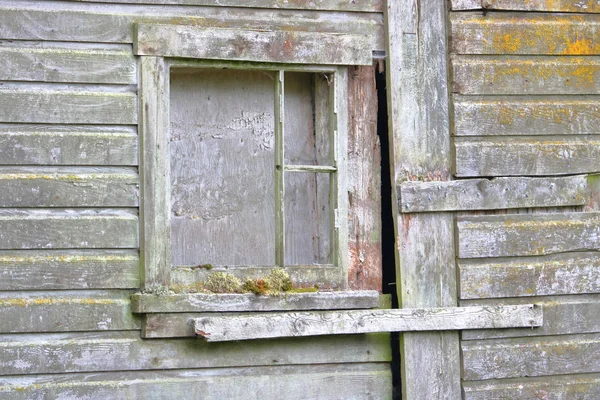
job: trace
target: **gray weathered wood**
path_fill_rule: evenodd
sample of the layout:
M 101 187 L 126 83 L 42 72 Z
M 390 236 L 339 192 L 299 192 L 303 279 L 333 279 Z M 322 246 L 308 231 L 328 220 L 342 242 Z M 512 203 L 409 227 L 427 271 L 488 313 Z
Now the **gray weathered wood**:
M 554 137 L 510 138 L 506 137 L 496 138 L 457 138 L 455 142 L 456 154 L 456 176 L 461 177 L 497 176 L 540 175 L 562 175 L 584 173 L 594 173 L 600 171 L 600 137 L 594 136 L 585 137 Z
M 497 56 L 493 57 L 464 55 L 453 57 L 452 62 L 453 80 L 453 91 L 458 94 L 479 95 L 523 95 L 530 94 L 534 95 L 577 94 L 597 94 L 600 90 L 600 57 L 595 56 L 575 57 L 513 56 Z
M 45 249 L 54 248 L 58 249 L 75 248 L 138 248 L 138 220 L 136 212 L 121 210 L 62 210 L 26 209 L 0 209 L 0 249 Z
M 290 31 L 272 31 L 211 28 L 179 25 L 138 24 L 134 44 L 134 54 L 139 55 L 192 58 L 284 63 L 325 64 L 344 65 L 372 65 L 372 52 L 368 36 L 359 34 L 335 34 L 314 32 Z
M 0 85 L 0 122 L 17 123 L 46 123 L 69 124 L 137 124 L 137 103 L 135 94 L 120 88 L 116 90 L 112 87 L 47 84 L 25 84 L 12 83 Z
M 457 223 L 458 241 L 458 257 L 463 258 L 479 258 L 490 257 L 542 255 L 572 251 L 597 250 L 600 246 L 600 213 L 594 212 L 587 213 L 575 213 L 520 215 L 469 216 L 458 217 Z
M 600 134 L 600 116 L 597 111 L 598 98 L 594 96 L 536 96 L 532 97 L 510 96 L 466 96 L 454 95 L 455 136 L 538 135 L 577 135 Z
M 542 11 L 586 13 L 600 13 L 600 4 L 592 0 L 529 0 L 525 1 L 511 0 L 452 0 L 452 9 L 457 10 L 477 9 L 498 10 L 525 11 Z
M 0 251 L 0 290 L 45 290 L 68 289 L 84 289 L 139 288 L 140 284 L 139 273 L 139 259 L 137 251 L 114 250 L 48 251 L 27 251 Z
M 288 293 L 273 296 L 269 295 L 259 296 L 252 294 L 207 294 L 203 293 L 183 294 L 173 294 L 162 296 L 158 296 L 150 294 L 136 294 L 132 296 L 132 311 L 138 313 L 198 312 L 263 311 L 293 310 L 357 309 L 378 307 L 380 294 L 376 291 L 343 291 L 341 292 Z
M 462 342 L 462 349 L 465 380 L 501 379 L 508 378 L 554 375 L 560 375 L 566 372 L 573 374 L 582 373 L 595 373 L 600 371 L 600 334 L 587 334 L 585 335 L 568 335 L 555 337 L 535 338 L 520 338 Z
M 133 84 L 137 82 L 136 71 L 136 63 L 129 46 L 78 46 L 70 44 L 15 42 L 17 43 L 4 42 L 0 44 L 0 80 L 13 81 L 66 82 L 124 84 Z
M 464 300 L 460 302 L 461 306 L 467 306 L 512 305 L 525 304 L 533 302 L 543 307 L 544 313 L 544 324 L 540 327 L 533 329 L 498 329 L 462 331 L 462 340 L 486 339 L 534 336 L 546 336 L 572 334 L 595 333 L 600 333 L 600 319 L 596 317 L 600 314 L 600 295 L 596 294 L 576 295 L 537 297 L 525 297 L 498 299 Z
M 595 15 L 582 15 L 515 13 L 489 13 L 484 15 L 480 13 L 451 13 L 450 17 L 452 37 L 452 51 L 458 54 L 515 54 L 532 55 L 536 54 L 545 55 L 600 55 L 600 42 L 598 38 L 600 31 L 600 17 Z
M 451 0 L 450 5 L 451 9 L 456 11 L 457 10 L 464 10 L 481 9 L 482 7 L 482 0 Z
M 137 170 L 128 168 L 62 168 L 0 167 L 0 207 L 134 207 L 138 205 L 138 177 Z
M 229 399 L 242 398 L 250 400 L 277 399 L 301 400 L 306 399 L 387 399 L 392 397 L 391 372 L 387 363 L 360 363 L 358 364 L 306 365 L 215 369 L 202 369 L 171 371 L 120 372 L 85 374 L 56 374 L 27 377 L 15 376 L 0 378 L 0 396 L 16 400 L 29 400 L 33 398 L 88 398 L 121 400 L 134 399 L 160 399 L 197 397 L 211 399 Z
M 0 124 L 0 164 L 5 165 L 103 165 L 134 166 L 138 164 L 138 151 L 136 129 L 127 127 L 92 126 L 28 125 L 8 125 Z
M 230 341 L 269 338 L 366 333 L 478 329 L 489 327 L 503 328 L 514 327 L 531 327 L 543 325 L 543 314 L 541 308 L 531 304 L 523 306 L 489 307 L 452 307 L 424 309 L 358 310 L 244 314 L 224 316 L 205 316 L 197 318 L 193 321 L 195 332 L 209 342 L 218 341 Z
M 195 338 L 180 340 L 142 340 L 138 331 L 106 332 L 0 335 L 0 375 L 23 375 L 80 372 L 196 368 L 214 368 L 310 364 L 388 362 L 392 359 L 388 334 L 353 335 L 315 338 L 301 338 L 274 340 L 258 340 L 251 343 L 206 343 Z
M 66 292 L 55 291 L 51 292 L 8 292 L 0 293 L 0 333 L 55 332 L 91 331 L 102 330 L 136 330 L 140 328 L 139 318 L 131 313 L 129 296 L 132 292 L 122 291 L 76 291 Z
M 520 178 L 471 179 L 465 180 L 429 182 L 411 181 L 404 182 L 399 186 L 400 200 L 399 209 L 403 212 L 421 212 L 471 210 L 484 210 L 537 207 L 549 207 L 587 204 L 590 198 L 590 194 L 587 183 L 587 175 L 553 178 Z
M 594 252 L 587 253 L 569 253 L 549 256 L 494 260 L 459 260 L 461 299 L 467 299 L 530 296 L 563 295 L 589 293 L 600 293 L 600 256 Z

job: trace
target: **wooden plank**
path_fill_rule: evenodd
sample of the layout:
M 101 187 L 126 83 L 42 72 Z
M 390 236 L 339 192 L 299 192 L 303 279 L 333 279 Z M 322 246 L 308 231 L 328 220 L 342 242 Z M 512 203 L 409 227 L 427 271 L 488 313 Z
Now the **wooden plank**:
M 570 253 L 539 257 L 535 257 L 486 260 L 459 260 L 461 299 L 491 298 L 579 294 L 586 293 L 600 293 L 600 257 L 594 252 L 587 253 Z
M 575 57 L 577 56 L 559 57 L 531 56 L 478 56 L 465 55 L 453 57 L 452 63 L 453 79 L 453 91 L 458 94 L 479 95 L 553 95 L 557 93 L 566 94 L 597 94 L 600 90 L 600 57 L 595 56 Z
M 77 248 L 138 248 L 138 221 L 136 212 L 121 210 L 62 210 L 26 209 L 0 209 L 0 249 L 47 249 L 54 248 L 58 249 Z
M 596 15 L 585 15 L 518 13 L 451 13 L 450 18 L 452 37 L 452 51 L 458 54 L 511 54 L 534 55 L 600 55 L 600 42 L 598 38 L 600 31 L 600 18 Z
M 579 213 L 520 215 L 465 216 L 457 218 L 458 246 L 458 257 L 463 258 L 473 258 L 541 255 L 573 251 L 596 250 L 600 244 L 600 213 L 593 212 Z
M 482 4 L 482 0 L 452 0 L 453 4 L 463 1 L 473 1 L 474 5 L 479 2 L 479 7 L 473 8 L 484 8 L 490 10 L 532 11 L 555 12 L 593 13 L 600 13 L 600 4 L 590 0 L 582 0 L 578 1 L 568 0 L 554 0 L 550 1 L 544 0 L 530 0 L 526 1 L 504 0 L 487 0 Z
M 148 24 L 138 24 L 134 44 L 134 54 L 139 55 L 246 61 L 284 63 L 351 65 L 372 65 L 372 52 L 368 36 L 359 34 L 350 34 L 291 31 L 265 31 L 234 29 L 209 28 L 193 26 Z
M 594 135 L 586 137 L 534 137 L 512 138 L 505 137 L 493 138 L 460 138 L 455 139 L 456 159 L 456 177 L 503 176 L 517 176 L 522 175 L 537 176 L 577 174 L 598 172 L 600 168 L 597 161 L 600 156 L 600 139 Z
M 0 251 L 0 290 L 46 290 L 69 289 L 122 289 L 139 288 L 140 284 L 139 273 L 139 259 L 137 251 L 109 250 L 67 251 Z
M 290 1 L 282 2 L 278 0 L 220 0 L 218 3 L 213 0 L 70 0 L 75 1 L 105 3 L 144 4 L 196 5 L 203 6 L 236 7 L 261 8 L 287 9 L 302 10 L 321 10 L 338 11 L 361 12 L 383 12 L 384 3 L 383 0 L 365 0 L 358 2 L 343 0 L 318 0 L 309 2 L 297 1 Z
M 355 335 L 315 338 L 301 338 L 274 340 L 258 340 L 251 343 L 206 343 L 193 338 L 178 340 L 142 340 L 138 331 L 102 332 L 78 333 L 0 335 L 0 375 L 22 375 L 79 372 L 197 368 L 216 368 L 310 364 L 388 362 L 392 359 L 388 334 Z
M 385 46 L 383 16 L 379 13 L 357 13 L 298 10 L 238 8 L 209 7 L 150 5 L 87 4 L 72 2 L 37 0 L 25 2 L 17 0 L 4 0 L 0 5 L 0 39 L 36 40 L 74 42 L 109 43 L 133 43 L 133 32 L 132 25 L 136 23 L 156 23 L 226 28 L 251 29 L 270 31 L 294 31 L 349 34 L 366 34 L 369 39 L 371 50 L 384 50 Z M 25 17 L 30 23 L 22 24 Z M 361 1 L 353 4 L 365 3 Z
M 450 2 L 450 6 L 453 11 L 464 10 L 482 9 L 482 0 L 451 0 Z
M 577 135 L 600 134 L 600 116 L 597 112 L 598 97 L 594 96 L 542 96 L 532 97 L 510 96 L 465 96 L 455 95 L 454 100 L 455 136 L 538 135 Z
M 587 334 L 585 335 L 571 335 L 542 338 L 520 338 L 462 342 L 462 349 L 464 372 L 463 376 L 466 381 L 477 380 L 556 375 L 561 375 L 567 372 L 574 374 L 581 373 L 595 373 L 600 371 L 600 334 Z
M 0 165 L 113 165 L 134 166 L 138 165 L 138 150 L 136 129 L 132 127 L 85 126 L 33 125 L 4 125 L 0 124 Z
M 3 322 L 0 326 L 0 333 L 55 332 L 109 330 L 135 330 L 140 328 L 139 318 L 131 313 L 129 296 L 132 292 L 124 291 L 89 291 L 66 292 L 55 291 L 51 292 L 8 292 L 0 293 L 0 318 Z
M 540 326 L 543 322 L 543 308 L 531 304 L 522 306 L 494 307 L 451 307 L 424 309 L 360 310 L 242 314 L 225 316 L 204 316 L 195 319 L 193 323 L 196 334 L 209 342 L 244 340 L 268 338 L 387 332 L 430 331 L 476 329 L 491 327 L 499 328 Z
M 11 81 L 66 82 L 123 84 L 135 84 L 137 80 L 136 65 L 134 57 L 129 46 L 80 46 L 71 44 L 16 42 L 1 42 L 0 47 L 0 80 Z
M 581 175 L 557 178 L 524 178 L 520 177 L 510 178 L 476 179 L 430 182 L 408 181 L 402 183 L 399 188 L 401 212 L 421 212 L 471 210 L 485 210 L 538 207 L 555 207 L 587 204 L 590 198 L 590 194 L 587 182 L 587 176 Z
M 98 167 L 88 168 L 0 167 L 0 198 L 0 207 L 136 207 L 138 203 L 138 175 L 136 169 L 126 168 L 106 168 Z
M 600 296 L 596 294 L 589 295 L 576 295 L 537 297 L 526 297 L 499 299 L 473 300 L 461 301 L 461 306 L 470 306 L 477 305 L 481 306 L 498 305 L 515 305 L 533 303 L 540 305 L 544 311 L 544 323 L 541 327 L 533 329 L 498 329 L 463 331 L 462 340 L 487 339 L 517 337 L 563 335 L 567 334 L 600 333 L 600 321 L 597 317 L 600 312 Z
M 536 398 L 557 399 L 587 399 L 591 400 L 600 397 L 600 374 L 586 374 L 584 375 L 573 375 L 527 378 L 520 378 L 500 380 L 465 382 L 463 386 L 464 400 L 507 399 L 532 399 Z
M 295 400 L 325 398 L 362 399 L 371 398 L 384 399 L 392 397 L 391 372 L 387 363 L 359 363 L 361 364 L 285 366 L 165 371 L 122 372 L 87 374 L 60 374 L 25 377 L 12 377 L 0 378 L 0 396 L 8 397 L 15 400 L 37 398 L 90 398 L 123 400 L 135 398 L 154 399 L 179 398 L 189 398 L 191 394 L 197 394 L 209 399 L 228 399 L 243 398 L 251 400 L 257 400 L 266 398 Z
M 379 293 L 375 291 L 343 291 L 341 292 L 286 293 L 275 296 L 257 296 L 253 294 L 208 294 L 204 293 L 174 294 L 159 296 L 148 294 L 137 294 L 132 296 L 132 311 L 138 313 L 199 312 L 263 311 L 294 310 L 358 309 L 379 307 Z
M 137 103 L 135 93 L 125 91 L 124 89 L 110 90 L 114 88 L 98 86 L 82 87 L 74 85 L 38 84 L 19 84 L 13 83 L 0 85 L 0 122 L 17 123 L 46 123 L 69 124 L 107 124 L 112 125 L 137 124 Z

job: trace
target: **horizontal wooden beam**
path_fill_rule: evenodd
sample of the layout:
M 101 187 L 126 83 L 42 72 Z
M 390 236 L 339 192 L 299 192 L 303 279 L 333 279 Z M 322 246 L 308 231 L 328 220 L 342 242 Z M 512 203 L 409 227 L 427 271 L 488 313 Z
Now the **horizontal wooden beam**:
M 490 306 L 430 308 L 416 309 L 362 310 L 250 314 L 223 316 L 208 316 L 197 318 L 193 321 L 196 334 L 211 342 L 268 338 L 388 332 L 431 331 L 518 327 L 534 327 L 541 326 L 543 322 L 542 308 L 532 304 L 511 306 Z

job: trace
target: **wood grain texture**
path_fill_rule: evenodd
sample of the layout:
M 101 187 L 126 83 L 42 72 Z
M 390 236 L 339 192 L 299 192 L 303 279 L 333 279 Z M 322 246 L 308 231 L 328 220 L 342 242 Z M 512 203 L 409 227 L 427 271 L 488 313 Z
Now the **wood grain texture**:
M 587 293 L 600 293 L 600 257 L 594 252 L 587 253 L 569 253 L 549 256 L 494 260 L 459 260 L 461 298 L 466 299 L 558 295 L 580 294 Z
M 511 138 L 506 137 L 498 138 L 457 138 L 455 142 L 456 156 L 456 177 L 503 176 L 515 176 L 524 175 L 534 176 L 561 175 L 585 173 L 594 173 L 600 171 L 600 139 L 596 136 L 582 137 L 533 137 Z
M 600 245 L 600 213 L 590 212 L 588 213 L 565 213 L 549 214 L 474 216 L 457 217 L 458 247 L 458 257 L 463 258 L 473 258 L 519 256 L 534 256 L 572 251 L 597 250 Z
M 600 322 L 597 316 L 600 311 L 600 296 L 596 294 L 582 294 L 578 295 L 546 296 L 542 297 L 521 297 L 515 298 L 493 299 L 464 300 L 460 302 L 461 306 L 484 305 L 513 305 L 534 303 L 544 308 L 544 324 L 536 329 L 495 329 L 462 331 L 462 340 L 506 338 L 514 337 L 545 336 L 591 333 L 600 333 Z
M 85 83 L 133 84 L 137 81 L 135 60 L 129 46 L 80 46 L 65 44 L 30 42 L 0 42 L 0 80 L 15 81 L 62 82 Z
M 121 400 L 134 398 L 155 399 L 200 397 L 212 399 L 226 399 L 243 398 L 251 400 L 284 398 L 292 400 L 311 399 L 384 399 L 392 397 L 391 373 L 386 363 L 361 363 L 344 365 L 290 366 L 235 368 L 216 370 L 205 369 L 170 371 L 120 372 L 109 373 L 44 375 L 30 377 L 12 377 L 0 378 L 0 395 L 16 400 L 36 398 L 99 398 Z
M 66 124 L 97 124 L 118 125 L 137 124 L 137 99 L 134 93 L 123 91 L 111 91 L 109 87 L 105 90 L 100 86 L 82 87 L 71 85 L 14 84 L 0 85 L 0 122 L 9 123 L 43 123 Z
M 554 95 L 558 93 L 565 95 L 572 94 L 597 94 L 600 90 L 600 57 L 590 56 L 547 57 L 543 56 L 488 56 L 464 55 L 453 57 L 451 64 L 453 76 L 453 91 L 458 94 L 479 95 Z
M 90 210 L 0 209 L 0 249 L 34 249 L 101 248 L 138 248 L 138 222 L 137 213 L 132 211 L 104 209 Z
M 600 13 L 600 5 L 591 0 L 555 0 L 551 1 L 543 0 L 530 0 L 526 1 L 504 0 L 452 0 L 453 10 L 455 5 L 465 4 L 465 9 L 479 9 L 483 8 L 487 10 L 533 11 L 552 12 L 596 13 Z
M 258 313 L 221 316 L 204 316 L 195 319 L 193 323 L 196 334 L 209 342 L 245 340 L 268 338 L 387 332 L 432 331 L 475 329 L 490 327 L 529 327 L 540 326 L 543 322 L 543 313 L 541 308 L 531 304 L 522 306 L 496 307 L 492 308 L 482 307 L 451 307 L 426 309 L 358 310 L 271 313 Z
M 399 208 L 403 213 L 414 212 L 450 211 L 467 210 L 485 210 L 540 207 L 549 207 L 587 204 L 590 198 L 586 175 L 555 178 L 520 178 L 469 179 L 463 180 L 430 182 L 408 181 L 402 183 L 399 188 L 400 198 Z
M 482 0 L 451 0 L 450 2 L 450 6 L 453 11 L 478 9 L 482 8 Z
M 139 257 L 137 251 L 114 250 L 48 251 L 4 251 L 0 252 L 0 290 L 49 290 L 72 289 L 131 289 L 140 287 L 139 268 Z
M 134 54 L 139 55 L 245 61 L 281 63 L 325 64 L 344 65 L 372 65 L 372 52 L 369 39 L 366 35 L 291 31 L 274 31 L 209 28 L 191 26 L 147 24 L 138 24 L 134 46 Z
M 0 164 L 5 165 L 111 165 L 136 166 L 138 162 L 138 150 L 136 129 L 132 127 L 125 127 L 62 125 L 46 125 L 0 124 Z
M 257 296 L 253 294 L 207 294 L 203 293 L 181 294 L 173 294 L 161 296 L 149 294 L 136 294 L 132 296 L 132 311 L 138 313 L 199 312 L 263 311 L 294 310 L 358 309 L 379 307 L 379 293 L 375 291 L 343 291 L 339 292 L 293 293 L 285 293 L 275 296 Z
M 462 348 L 464 371 L 464 377 L 465 381 L 555 375 L 561 375 L 568 371 L 572 374 L 583 373 L 595 373 L 599 371 L 600 349 L 600 334 L 587 334 L 585 335 L 571 335 L 541 338 L 520 338 L 462 342 Z
M 251 343 L 206 343 L 193 338 L 178 340 L 142 340 L 138 331 L 105 331 L 100 332 L 41 334 L 0 335 L 0 375 L 24 375 L 81 372 L 167 369 L 198 368 L 215 368 L 311 364 L 389 362 L 391 358 L 388 334 L 351 335 L 331 337 L 270 340 L 258 340 Z
M 597 105 L 598 99 L 594 96 L 535 96 L 531 97 L 515 96 L 466 96 L 454 95 L 454 112 L 455 136 L 538 135 L 587 135 L 600 134 L 600 116 L 597 111 Z
M 126 168 L 106 168 L 98 167 L 94 168 L 0 167 L 0 207 L 136 207 L 138 203 L 138 175 L 136 169 Z
M 124 291 L 86 291 L 68 292 L 54 291 L 52 292 L 8 292 L 0 293 L 0 317 L 3 322 L 0 328 L 0 333 L 55 332 L 94 331 L 101 330 L 136 330 L 140 328 L 139 318 L 131 314 L 129 297 L 132 292 Z
M 450 13 L 450 19 L 452 38 L 451 50 L 457 54 L 498 54 L 511 55 L 515 54 L 530 55 L 600 55 L 600 42 L 597 37 L 600 32 L 600 18 L 596 15 L 576 15 L 541 13 L 500 13 L 496 12 L 483 14 L 479 13 Z
M 384 50 L 383 16 L 379 13 L 356 13 L 321 11 L 282 10 L 246 8 L 200 7 L 188 6 L 96 4 L 40 0 L 28 2 L 5 0 L 0 5 L 0 39 L 9 39 L 105 43 L 133 43 L 133 23 L 156 23 L 226 28 L 291 31 L 295 30 L 307 32 L 363 34 L 368 36 L 372 50 Z M 32 23 L 26 24 L 20 23 L 25 18 Z

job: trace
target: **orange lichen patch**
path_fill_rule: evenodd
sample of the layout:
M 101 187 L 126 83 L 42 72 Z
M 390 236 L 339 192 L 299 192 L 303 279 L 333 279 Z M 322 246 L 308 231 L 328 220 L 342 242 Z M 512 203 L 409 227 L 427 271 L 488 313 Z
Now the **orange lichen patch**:
M 510 54 L 514 53 L 518 53 L 522 46 L 522 41 L 520 37 L 513 36 L 509 33 L 498 35 L 493 35 L 493 48 L 497 50 L 502 53 Z
M 568 40 L 565 48 L 563 52 L 564 55 L 587 55 L 600 54 L 600 43 L 593 43 L 592 40 L 586 39 L 578 39 L 573 42 Z

